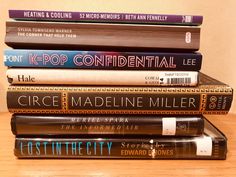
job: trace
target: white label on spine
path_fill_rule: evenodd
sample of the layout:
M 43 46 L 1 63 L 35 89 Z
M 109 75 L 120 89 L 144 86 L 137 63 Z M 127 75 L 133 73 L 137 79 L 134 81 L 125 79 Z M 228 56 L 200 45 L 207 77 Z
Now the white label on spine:
M 161 72 L 159 75 L 160 85 L 178 85 L 189 86 L 193 86 L 197 85 L 198 81 L 198 72 L 170 72 L 172 71 L 168 72 L 168 71 L 166 72 Z
M 187 16 L 183 16 L 182 22 L 191 23 L 193 19 L 192 16 L 188 15 Z
M 176 131 L 176 118 L 162 118 L 162 135 L 175 135 Z
M 191 43 L 191 32 L 186 32 L 185 41 L 187 43 Z
M 196 144 L 197 148 L 196 153 L 197 156 L 211 156 L 212 154 L 212 141 L 211 137 L 208 137 L 204 136 L 202 137 L 196 138 Z

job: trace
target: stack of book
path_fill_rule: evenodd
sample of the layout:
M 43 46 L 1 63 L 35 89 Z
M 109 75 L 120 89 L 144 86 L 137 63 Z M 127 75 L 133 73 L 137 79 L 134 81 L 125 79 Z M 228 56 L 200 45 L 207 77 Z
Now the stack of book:
M 18 10 L 10 10 L 9 15 L 13 20 L 6 22 L 6 34 L 5 43 L 14 49 L 5 50 L 4 58 L 5 64 L 8 68 L 7 77 L 10 84 L 7 94 L 7 104 L 9 111 L 13 113 L 11 122 L 12 132 L 16 135 L 15 146 L 15 155 L 19 158 L 132 158 L 169 159 L 225 159 L 227 151 L 227 140 L 223 133 L 206 119 L 202 114 L 225 114 L 229 111 L 233 97 L 231 87 L 199 72 L 202 61 L 202 55 L 197 52 L 200 42 L 200 27 L 203 16 L 143 14 L 100 13 L 44 11 Z

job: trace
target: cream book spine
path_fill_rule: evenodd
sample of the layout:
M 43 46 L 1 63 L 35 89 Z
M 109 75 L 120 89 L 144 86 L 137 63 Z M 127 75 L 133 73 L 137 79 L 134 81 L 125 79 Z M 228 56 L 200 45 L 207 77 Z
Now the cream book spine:
M 109 70 L 87 70 L 65 69 L 15 69 L 7 69 L 7 76 L 9 83 L 14 84 L 18 84 L 49 85 L 103 85 L 136 86 L 196 86 L 198 83 L 198 72 L 184 71 L 131 71 L 123 70 L 125 71 Z

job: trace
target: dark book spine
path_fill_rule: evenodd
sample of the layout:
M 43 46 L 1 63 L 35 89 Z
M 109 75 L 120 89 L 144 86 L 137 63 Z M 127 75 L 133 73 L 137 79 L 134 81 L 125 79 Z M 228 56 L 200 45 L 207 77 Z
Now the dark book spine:
M 211 87 L 203 89 L 197 88 L 178 87 L 174 88 L 156 87 L 42 87 L 10 86 L 7 93 L 7 105 L 10 112 L 15 113 L 50 113 L 61 114 L 65 113 L 74 114 L 80 113 L 85 114 L 155 114 L 225 114 L 229 111 L 233 97 L 231 88 L 222 86 L 215 88 Z
M 98 22 L 121 23 L 127 23 L 158 24 L 169 24 L 192 25 L 201 25 L 202 23 L 203 18 L 202 16 L 190 15 L 179 15 L 157 14 L 145 14 L 123 13 L 111 13 L 89 12 L 77 12 L 55 11 L 49 11 L 27 10 L 9 10 L 9 17 L 15 19 L 32 20 L 63 21 L 67 21 L 90 22 Z
M 55 49 L 75 49 L 84 50 L 88 49 L 101 50 L 133 50 L 142 49 L 147 51 L 150 50 L 165 49 L 172 50 L 182 50 L 195 51 L 199 49 L 200 37 L 200 28 L 196 27 L 171 26 L 145 25 L 110 24 L 94 23 L 73 23 L 39 22 L 6 21 L 6 32 L 5 43 L 14 48 L 25 48 L 48 49 L 46 48 Z
M 182 116 L 172 117 L 142 116 L 130 116 L 126 115 L 118 116 L 113 115 L 111 116 L 96 115 L 92 116 L 75 116 L 77 115 L 72 116 L 64 115 L 60 116 L 56 115 L 49 116 L 35 115 L 13 115 L 11 121 L 11 125 L 13 134 L 18 135 L 98 135 L 102 134 L 111 135 L 147 135 L 186 136 L 195 136 L 203 134 L 204 125 L 204 121 L 202 117 L 192 116 L 187 117 Z
M 214 140 L 210 137 L 202 137 L 182 138 L 162 138 L 154 139 L 148 138 L 126 139 L 115 138 L 117 139 L 105 138 L 85 138 L 87 139 L 79 138 L 40 138 L 24 138 L 16 137 L 14 154 L 19 158 L 104 158 L 111 159 L 109 158 L 140 159 L 226 159 L 226 141 L 223 139 Z M 214 144 L 216 140 L 217 144 Z
M 194 71 L 198 71 L 201 69 L 202 59 L 202 55 L 199 53 L 171 53 L 149 52 L 121 52 L 95 51 L 77 51 L 55 50 L 4 50 L 4 62 L 6 66 L 11 67 L 28 67 L 51 68 L 68 68 L 89 69 L 124 70 L 163 70 Z

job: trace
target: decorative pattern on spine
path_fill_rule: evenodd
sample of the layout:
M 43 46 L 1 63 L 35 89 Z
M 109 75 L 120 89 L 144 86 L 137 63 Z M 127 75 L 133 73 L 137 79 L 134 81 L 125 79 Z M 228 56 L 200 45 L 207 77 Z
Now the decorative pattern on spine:
M 226 114 L 230 109 L 233 97 L 233 92 L 232 88 L 218 81 L 216 85 L 203 84 L 202 82 L 204 79 L 200 77 L 200 85 L 197 87 L 186 88 L 188 87 L 45 87 L 36 87 L 10 86 L 7 93 L 7 104 L 10 112 L 17 113 L 51 113 L 60 114 L 64 113 L 75 114 L 79 113 L 86 114 L 165 114 Z M 210 84 L 213 84 L 214 80 L 208 77 L 205 77 L 205 82 L 211 80 Z

